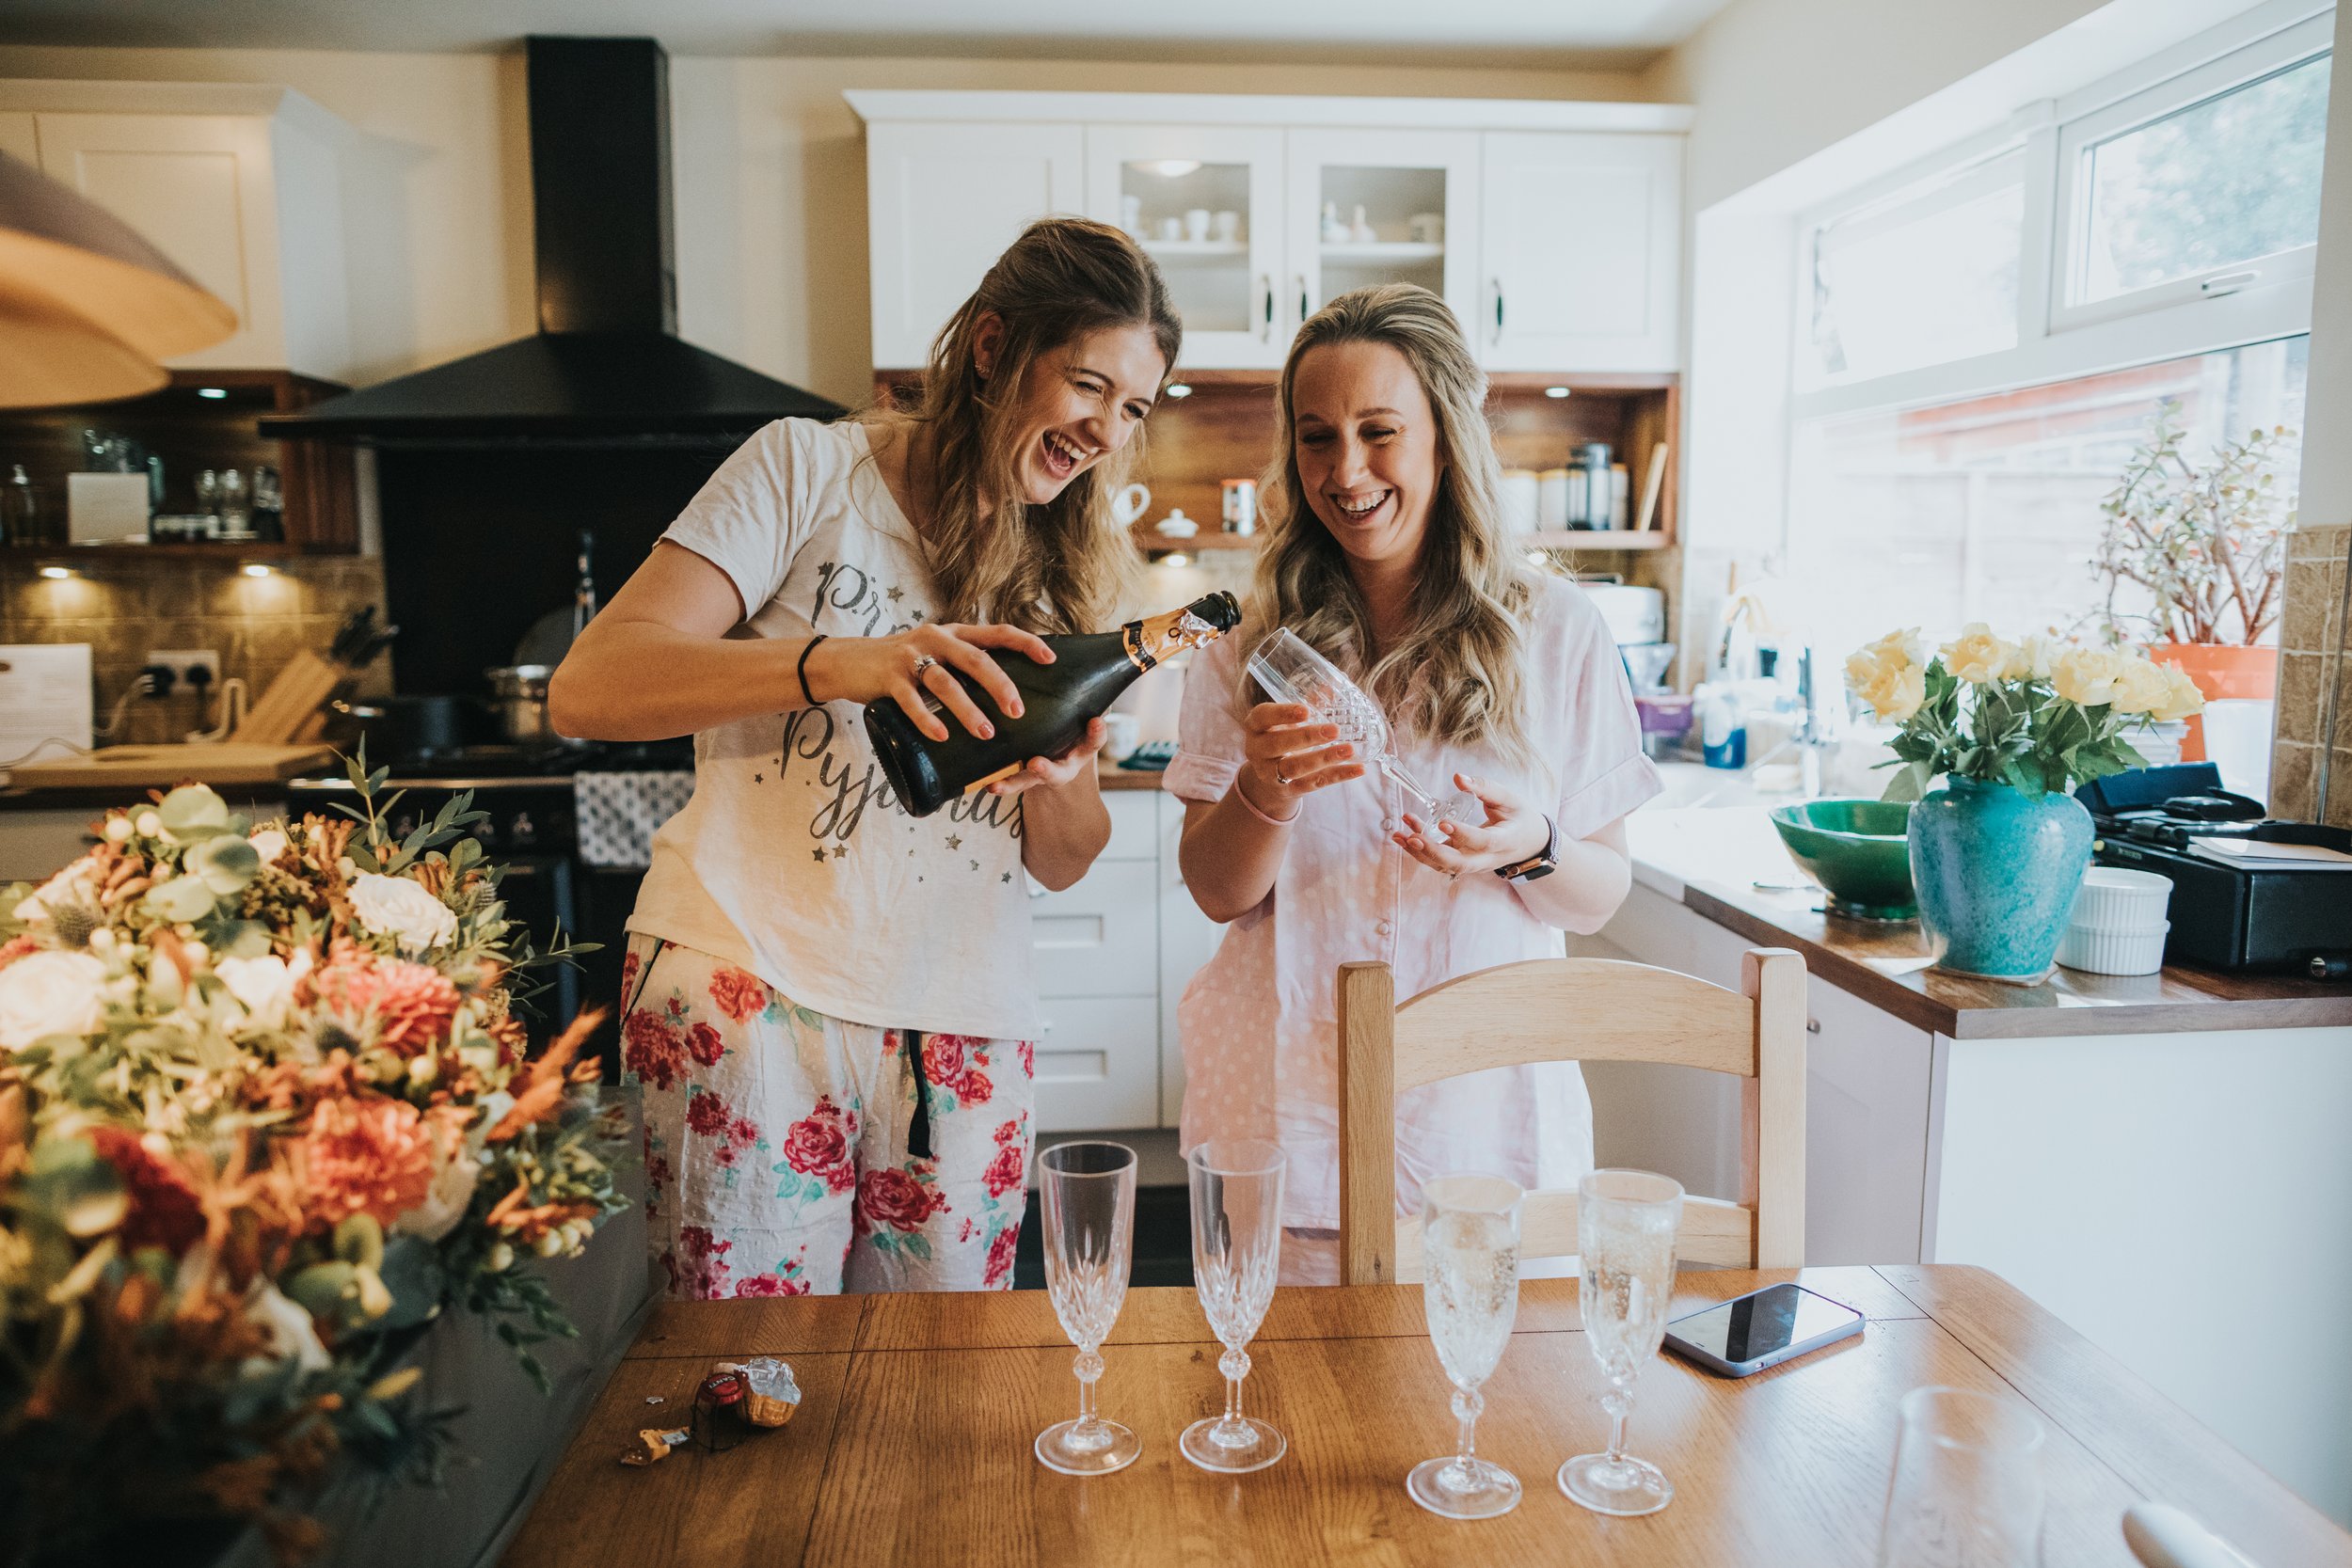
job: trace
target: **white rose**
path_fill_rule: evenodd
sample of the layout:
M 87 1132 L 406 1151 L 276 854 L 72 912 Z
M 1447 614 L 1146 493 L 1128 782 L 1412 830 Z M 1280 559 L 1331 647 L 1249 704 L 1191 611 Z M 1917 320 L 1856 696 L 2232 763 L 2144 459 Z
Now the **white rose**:
M 103 962 L 84 952 L 35 951 L 0 969 L 0 1050 L 17 1051 L 51 1035 L 85 1036 L 97 1032 L 103 1022 Z
M 395 1218 L 391 1228 L 396 1232 L 413 1235 L 427 1243 L 438 1243 L 452 1231 L 467 1212 L 480 1177 L 480 1164 L 466 1151 L 461 1138 L 449 1139 L 424 1202 Z
M 274 863 L 289 848 L 289 840 L 283 832 L 275 828 L 265 828 L 250 835 L 249 841 L 262 864 Z
M 310 968 L 308 949 L 298 951 L 293 964 L 274 954 L 250 958 L 226 958 L 217 960 L 214 969 L 256 1026 L 268 1031 L 282 1028 L 296 983 Z
M 267 1329 L 271 1344 L 271 1353 L 247 1357 L 240 1370 L 247 1378 L 269 1374 L 290 1359 L 304 1372 L 321 1370 L 331 1365 L 331 1358 L 320 1340 L 310 1312 L 282 1294 L 268 1279 L 257 1280 L 246 1301 L 244 1318 Z
M 57 872 L 14 909 L 11 916 L 19 921 L 34 925 L 48 920 L 56 911 L 76 905 L 94 903 L 98 892 L 94 873 L 97 860 L 93 854 L 85 856 Z
M 353 906 L 363 927 L 373 934 L 392 934 L 403 948 L 420 951 L 448 943 L 456 934 L 456 917 L 440 900 L 413 880 L 372 873 L 359 876 L 352 886 Z

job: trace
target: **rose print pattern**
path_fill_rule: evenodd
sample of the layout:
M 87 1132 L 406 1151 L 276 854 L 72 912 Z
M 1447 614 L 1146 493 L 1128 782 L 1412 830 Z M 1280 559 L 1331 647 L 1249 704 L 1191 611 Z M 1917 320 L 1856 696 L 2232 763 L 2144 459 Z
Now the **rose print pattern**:
M 875 1027 L 839 1021 L 801 1005 L 738 965 L 633 933 L 622 965 L 636 989 L 622 1028 L 625 1074 L 643 1090 L 649 1244 L 674 1299 L 772 1297 L 857 1290 L 1009 1288 L 1025 1201 L 1033 1057 L 1024 1042 Z M 916 1159 L 907 1149 L 918 1083 L 929 1087 L 930 1156 Z M 921 1073 L 908 1053 L 922 1049 Z

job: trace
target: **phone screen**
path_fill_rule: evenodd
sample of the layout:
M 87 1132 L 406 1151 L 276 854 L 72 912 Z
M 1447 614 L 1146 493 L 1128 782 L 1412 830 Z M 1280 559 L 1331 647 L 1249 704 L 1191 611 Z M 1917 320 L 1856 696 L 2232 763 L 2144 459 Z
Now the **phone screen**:
M 1790 1284 L 1781 1284 L 1672 1323 L 1668 1328 L 1677 1338 L 1731 1364 L 1750 1363 L 1841 1327 L 1858 1316 L 1851 1308 Z

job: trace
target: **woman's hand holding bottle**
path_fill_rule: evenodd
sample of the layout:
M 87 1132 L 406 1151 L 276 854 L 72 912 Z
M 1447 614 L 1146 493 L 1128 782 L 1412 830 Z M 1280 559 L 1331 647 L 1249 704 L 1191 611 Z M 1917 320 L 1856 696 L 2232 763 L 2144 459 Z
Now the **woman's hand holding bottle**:
M 923 736 L 944 742 L 951 732 L 925 697 L 933 698 L 973 736 L 991 738 L 995 729 L 950 672 L 961 672 L 978 684 L 1006 717 L 1020 717 L 1024 705 L 1012 681 L 989 655 L 991 649 L 1009 650 L 1041 663 L 1052 663 L 1056 656 L 1041 638 L 1007 625 L 934 624 L 879 638 L 829 638 L 807 657 L 809 689 L 822 701 L 844 700 L 869 705 L 886 698 L 895 701 Z
M 1261 816 L 1283 822 L 1295 816 L 1303 797 L 1322 788 L 1363 776 L 1365 769 L 1349 743 L 1337 741 L 1337 725 L 1316 720 L 1306 705 L 1265 703 L 1253 706 L 1245 718 L 1245 764 L 1233 785 Z

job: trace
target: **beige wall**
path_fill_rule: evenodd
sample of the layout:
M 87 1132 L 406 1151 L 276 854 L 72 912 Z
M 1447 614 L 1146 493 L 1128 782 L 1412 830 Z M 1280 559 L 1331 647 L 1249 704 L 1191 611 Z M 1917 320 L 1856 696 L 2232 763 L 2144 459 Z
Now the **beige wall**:
M 865 189 L 861 124 L 839 96 L 845 87 L 1183 91 L 1624 100 L 1637 95 L 1634 73 L 1495 69 L 834 57 L 675 58 L 671 66 L 681 330 L 702 345 L 847 402 L 861 401 L 870 390 Z M 520 55 L 0 47 L 0 76 L 265 82 L 294 87 L 350 123 L 358 135 L 348 155 L 347 223 L 359 381 L 368 381 L 442 361 L 532 330 L 527 149 Z

